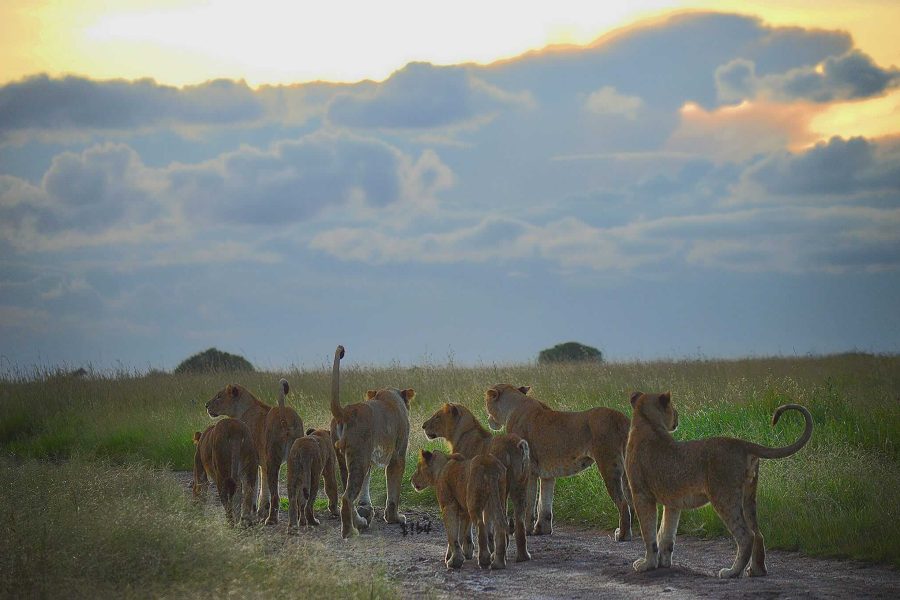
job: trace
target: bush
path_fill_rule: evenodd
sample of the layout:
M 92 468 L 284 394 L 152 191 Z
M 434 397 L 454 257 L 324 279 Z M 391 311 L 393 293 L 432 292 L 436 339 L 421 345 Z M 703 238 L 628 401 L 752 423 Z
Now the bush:
M 185 360 L 177 366 L 174 372 L 177 374 L 186 373 L 201 373 L 231 371 L 236 371 L 240 372 L 249 371 L 255 371 L 251 363 L 241 356 L 221 351 L 215 348 L 211 348 L 207 350 L 194 355 Z
M 602 352 L 594 347 L 588 346 L 575 342 L 565 342 L 557 345 L 551 348 L 543 350 L 539 353 L 538 360 L 539 364 L 586 361 L 602 362 Z

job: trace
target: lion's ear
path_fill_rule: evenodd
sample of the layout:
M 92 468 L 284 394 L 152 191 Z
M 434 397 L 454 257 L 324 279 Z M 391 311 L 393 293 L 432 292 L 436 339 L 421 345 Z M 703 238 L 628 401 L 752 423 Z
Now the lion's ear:
M 236 384 L 229 384 L 226 389 L 226 392 L 232 396 L 232 397 L 237 398 L 241 392 Z
M 409 388 L 401 391 L 400 394 L 401 396 L 407 403 L 414 398 L 416 393 L 413 388 Z
M 496 399 L 499 395 L 499 393 L 493 388 L 491 388 L 486 391 L 486 398 L 491 399 Z
M 634 407 L 637 401 L 643 394 L 643 392 L 639 391 L 635 391 L 631 394 L 630 399 L 631 406 Z
M 662 408 L 666 408 L 669 404 L 671 400 L 671 392 L 667 391 L 659 395 L 659 401 Z
M 455 417 L 458 417 L 460 414 L 459 408 L 454 404 L 450 404 L 450 410 L 451 414 Z
M 524 395 L 527 395 L 530 391 L 531 390 L 531 386 L 522 386 L 517 389 Z
M 377 395 L 377 391 L 375 390 L 367 390 L 366 394 L 366 398 L 367 400 L 371 400 Z
M 424 450 L 420 450 L 420 454 L 421 458 L 425 461 L 426 464 L 430 463 L 433 457 L 433 455 L 431 451 L 426 450 L 422 449 Z
M 194 444 L 198 444 L 202 436 L 201 432 L 199 431 L 195 431 L 193 435 L 193 442 Z

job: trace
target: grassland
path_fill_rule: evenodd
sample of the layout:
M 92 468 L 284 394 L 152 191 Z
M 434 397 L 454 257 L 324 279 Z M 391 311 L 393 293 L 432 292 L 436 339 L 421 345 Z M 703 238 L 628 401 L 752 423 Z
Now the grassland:
M 802 418 L 791 412 L 774 428 L 769 426 L 772 410 L 784 402 L 798 402 L 810 408 L 817 426 L 810 444 L 793 458 L 763 462 L 759 492 L 761 525 L 769 547 L 800 550 L 811 555 L 845 556 L 900 565 L 900 414 L 900 357 L 849 354 L 825 357 L 544 366 L 531 365 L 461 368 L 449 365 L 402 368 L 378 368 L 343 366 L 343 403 L 360 400 L 366 389 L 390 386 L 416 388 L 417 395 L 411 407 L 412 432 L 406 481 L 419 448 L 441 446 L 424 438 L 420 425 L 443 401 L 463 402 L 484 420 L 483 393 L 487 386 L 499 382 L 534 385 L 533 393 L 552 406 L 572 411 L 602 404 L 629 413 L 628 392 L 637 389 L 646 391 L 671 390 L 682 419 L 677 438 L 686 439 L 717 435 L 736 436 L 775 446 L 794 440 L 802 429 Z M 64 459 L 79 456 L 79 464 L 119 465 L 126 472 L 136 464 L 175 469 L 190 469 L 193 452 L 190 433 L 209 424 L 202 405 L 227 382 L 240 381 L 266 402 L 275 402 L 278 377 L 287 376 L 294 390 L 288 402 L 298 410 L 307 426 L 326 426 L 330 417 L 327 406 L 330 374 L 324 369 L 275 373 L 192 375 L 157 374 L 68 377 L 38 372 L 0 383 L 0 451 L 17 458 Z M 555 518 L 614 528 L 617 515 L 594 468 L 557 483 Z M 710 508 L 684 513 L 679 531 L 702 536 L 728 535 Z M 416 494 L 405 484 L 403 504 L 434 504 L 432 494 Z M 373 477 L 373 497 L 383 497 L 383 478 Z

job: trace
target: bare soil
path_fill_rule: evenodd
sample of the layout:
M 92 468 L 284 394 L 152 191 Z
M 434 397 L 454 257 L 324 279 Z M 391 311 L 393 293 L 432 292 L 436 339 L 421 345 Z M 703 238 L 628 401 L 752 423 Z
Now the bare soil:
M 641 540 L 615 543 L 611 532 L 576 525 L 554 524 L 553 535 L 528 537 L 532 561 L 515 563 L 515 546 L 510 540 L 508 569 L 500 571 L 480 570 L 476 560 L 467 561 L 459 571 L 448 570 L 442 561 L 446 550 L 446 533 L 438 512 L 415 509 L 405 510 L 409 525 L 405 535 L 401 526 L 384 524 L 382 509 L 377 508 L 371 528 L 351 540 L 340 539 L 340 522 L 325 511 L 317 511 L 321 526 L 301 529 L 298 535 L 287 536 L 287 514 L 282 512 L 277 527 L 256 526 L 262 533 L 281 540 L 284 545 L 314 543 L 348 564 L 370 564 L 380 571 L 408 597 L 456 598 L 461 597 L 536 599 L 561 598 L 636 598 L 657 597 L 669 599 L 695 598 L 730 599 L 753 598 L 896 598 L 900 587 L 900 572 L 893 568 L 846 560 L 810 558 L 795 552 L 768 550 L 767 556 L 768 577 L 721 580 L 715 576 L 719 569 L 731 565 L 735 548 L 731 539 L 700 539 L 682 535 L 677 539 L 673 567 L 640 574 L 633 571 L 631 563 L 644 554 Z M 191 474 L 182 472 L 173 474 L 189 491 Z M 424 524 L 430 520 L 431 532 L 415 533 L 413 523 Z M 208 510 L 221 515 L 221 506 L 210 499 Z

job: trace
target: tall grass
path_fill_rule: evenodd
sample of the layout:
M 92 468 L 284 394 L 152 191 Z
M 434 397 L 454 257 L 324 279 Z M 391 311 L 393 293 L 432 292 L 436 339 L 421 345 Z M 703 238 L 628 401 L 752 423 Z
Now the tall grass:
M 403 498 L 405 504 L 434 505 L 433 494 L 415 494 L 407 484 L 419 448 L 442 446 L 425 440 L 420 424 L 445 401 L 464 403 L 485 421 L 483 394 L 487 386 L 500 382 L 534 385 L 534 394 L 555 408 L 572 411 L 603 404 L 630 414 L 629 392 L 671 390 L 682 420 L 676 437 L 688 439 L 718 435 L 735 436 L 770 445 L 788 444 L 802 432 L 802 418 L 789 412 L 774 429 L 769 424 L 773 409 L 784 402 L 798 402 L 810 408 L 816 425 L 812 440 L 799 454 L 783 460 L 763 461 L 759 492 L 761 525 L 769 546 L 802 550 L 808 554 L 847 556 L 900 564 L 900 521 L 896 502 L 900 486 L 900 357 L 849 354 L 825 357 L 752 359 L 732 361 L 680 361 L 587 365 L 508 365 L 462 368 L 452 365 L 427 365 L 410 368 L 343 368 L 343 404 L 362 399 L 366 389 L 390 386 L 415 388 L 418 392 L 409 409 L 412 431 Z M 288 401 L 301 415 L 306 426 L 327 426 L 330 373 L 322 369 L 281 373 L 123 376 L 77 378 L 61 376 L 28 377 L 0 383 L 0 448 L 19 457 L 64 458 L 76 453 L 124 464 L 139 460 L 174 469 L 190 469 L 193 452 L 190 433 L 209 424 L 202 405 L 229 381 L 240 381 L 265 401 L 275 403 L 279 377 L 288 377 L 294 390 Z M 558 482 L 555 506 L 556 518 L 613 528 L 617 514 L 594 468 Z M 711 509 L 707 508 L 684 513 L 680 531 L 701 535 L 728 535 Z M 372 477 L 375 498 L 383 494 L 383 477 Z
M 396 595 L 383 578 L 357 565 L 343 565 L 344 570 L 352 568 L 355 577 L 340 576 L 337 565 L 328 559 L 323 545 L 309 540 L 302 544 L 256 531 L 227 527 L 219 506 L 214 512 L 193 506 L 178 484 L 163 472 L 137 464 L 124 467 L 75 459 L 60 464 L 32 461 L 17 464 L 5 458 L 0 461 L 0 511 L 4 512 L 0 540 L 0 598 L 56 597 L 272 597 L 284 595 L 285 589 L 311 597 L 389 598 Z

